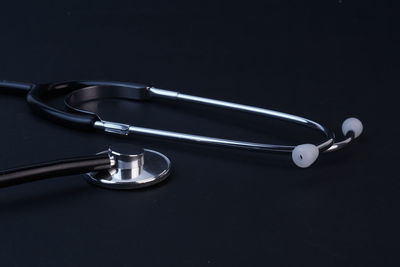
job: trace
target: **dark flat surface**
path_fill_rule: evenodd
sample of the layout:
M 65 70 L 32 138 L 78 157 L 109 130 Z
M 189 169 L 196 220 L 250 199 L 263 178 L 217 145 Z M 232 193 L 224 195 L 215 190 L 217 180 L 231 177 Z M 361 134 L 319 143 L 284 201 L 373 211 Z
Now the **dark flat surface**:
M 125 192 L 105 190 L 91 186 L 78 176 L 57 178 L 0 190 L 0 266 L 398 266 L 400 185 L 398 171 L 398 101 L 395 94 L 398 89 L 398 40 L 397 7 L 389 2 L 344 1 L 268 1 L 235 3 L 214 1 L 197 3 L 162 1 L 123 2 L 113 1 L 56 1 L 3 4 L 0 10 L 0 79 L 40 82 L 76 79 L 104 79 L 150 83 L 162 88 L 178 90 L 187 93 L 275 109 L 308 117 L 332 127 L 340 136 L 340 124 L 348 116 L 358 116 L 365 123 L 365 134 L 346 150 L 322 157 L 311 169 L 302 170 L 294 167 L 288 156 L 274 156 L 138 137 L 125 139 L 79 131 L 56 125 L 33 115 L 22 99 L 16 96 L 1 96 L 1 168 L 100 151 L 112 142 L 133 143 L 165 153 L 173 161 L 173 171 L 168 181 L 154 188 Z M 148 104 L 109 101 L 101 104 L 100 109 L 105 119 L 116 119 L 144 126 L 225 137 L 292 144 L 318 140 L 312 132 L 272 121 L 190 105 L 156 102 Z

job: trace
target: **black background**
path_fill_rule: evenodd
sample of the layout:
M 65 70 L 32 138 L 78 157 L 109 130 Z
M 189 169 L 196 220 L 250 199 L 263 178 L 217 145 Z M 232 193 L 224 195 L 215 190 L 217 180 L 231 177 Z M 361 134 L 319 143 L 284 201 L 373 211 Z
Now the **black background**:
M 149 189 L 125 192 L 106 190 L 89 185 L 78 175 L 0 189 L 0 266 L 398 266 L 399 226 L 398 128 L 398 41 L 397 6 L 388 1 L 276 1 L 255 2 L 183 1 L 35 1 L 0 3 L 0 79 L 33 82 L 93 79 L 141 82 L 186 93 L 264 107 L 305 116 L 327 125 L 340 134 L 341 123 L 346 117 L 357 116 L 364 122 L 365 132 L 355 143 L 342 151 L 322 156 L 312 168 L 302 170 L 293 166 L 289 156 L 275 156 L 140 137 L 120 138 L 66 128 L 33 115 L 21 97 L 1 95 L 1 168 L 97 152 L 114 142 L 133 143 L 165 153 L 173 161 L 173 171 L 168 181 Z M 282 123 L 203 107 L 159 101 L 146 104 L 141 103 L 106 101 L 99 105 L 104 119 L 117 120 L 142 126 L 263 142 L 295 144 L 321 140 L 312 132 Z

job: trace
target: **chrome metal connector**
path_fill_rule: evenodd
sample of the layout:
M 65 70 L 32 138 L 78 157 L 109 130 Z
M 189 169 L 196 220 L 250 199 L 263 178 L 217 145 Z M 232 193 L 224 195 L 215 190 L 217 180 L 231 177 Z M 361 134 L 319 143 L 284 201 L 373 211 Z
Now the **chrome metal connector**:
M 103 130 L 106 132 L 118 134 L 123 135 L 127 135 L 129 134 L 129 130 L 130 126 L 131 125 L 114 122 L 105 121 L 101 120 L 103 121 L 96 121 L 94 125 L 94 128 Z

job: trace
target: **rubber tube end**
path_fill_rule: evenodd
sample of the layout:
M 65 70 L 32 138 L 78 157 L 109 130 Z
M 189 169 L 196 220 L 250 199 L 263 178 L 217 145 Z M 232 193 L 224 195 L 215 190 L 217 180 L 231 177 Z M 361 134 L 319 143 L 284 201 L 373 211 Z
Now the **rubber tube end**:
M 306 168 L 312 165 L 317 159 L 319 155 L 319 151 L 318 147 L 312 144 L 303 144 L 295 147 L 292 152 L 292 157 L 293 161 L 298 167 L 302 168 Z
M 356 138 L 361 134 L 363 130 L 363 126 L 362 122 L 359 119 L 352 117 L 345 120 L 342 125 L 342 131 L 345 136 L 351 131 L 354 133 L 354 137 Z

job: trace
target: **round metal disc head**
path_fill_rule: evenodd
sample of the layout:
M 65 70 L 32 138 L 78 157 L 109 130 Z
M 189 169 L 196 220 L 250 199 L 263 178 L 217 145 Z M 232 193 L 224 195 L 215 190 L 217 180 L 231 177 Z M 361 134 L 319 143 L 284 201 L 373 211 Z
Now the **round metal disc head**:
M 105 151 L 101 153 L 109 153 L 116 162 L 115 166 L 109 169 L 96 172 L 93 172 L 86 174 L 86 178 L 89 182 L 102 187 L 113 189 L 133 189 L 147 187 L 159 183 L 168 177 L 171 165 L 170 160 L 164 155 L 156 151 L 145 149 L 144 148 L 140 154 L 139 167 L 134 164 L 138 164 L 136 160 L 128 169 L 126 161 L 122 162 L 124 160 L 129 157 L 137 159 L 137 155 L 129 155 L 125 154 L 121 155 L 119 152 L 115 152 L 110 149 L 109 151 Z M 119 158 L 123 158 L 121 162 L 119 162 Z

